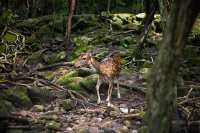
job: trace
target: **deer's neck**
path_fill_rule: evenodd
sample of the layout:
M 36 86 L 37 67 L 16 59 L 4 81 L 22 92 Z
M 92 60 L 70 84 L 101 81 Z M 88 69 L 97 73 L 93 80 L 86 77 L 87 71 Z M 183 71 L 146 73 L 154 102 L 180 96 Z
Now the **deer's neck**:
M 100 68 L 100 64 L 96 59 L 92 57 L 90 60 L 90 64 L 89 62 L 90 67 L 98 72 Z

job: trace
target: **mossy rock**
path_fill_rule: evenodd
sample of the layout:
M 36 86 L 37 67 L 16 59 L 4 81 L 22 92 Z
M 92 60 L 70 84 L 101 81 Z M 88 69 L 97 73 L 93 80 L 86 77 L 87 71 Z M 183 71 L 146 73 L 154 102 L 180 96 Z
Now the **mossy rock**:
M 80 54 L 81 53 L 88 51 L 90 47 L 89 47 L 88 43 L 92 40 L 92 38 L 85 36 L 79 36 L 81 37 L 76 37 L 72 40 L 75 42 L 76 46 L 73 53 L 73 59 L 77 58 Z
M 93 88 L 95 88 L 98 76 L 97 74 L 92 74 L 94 75 L 91 75 L 87 77 L 83 78 L 83 80 L 81 80 L 80 85 L 85 89 L 86 89 L 91 92 L 95 92 L 95 89 Z
M 39 38 L 43 40 L 51 40 L 52 36 L 53 38 L 54 36 L 53 30 L 48 26 L 50 25 L 44 25 L 41 27 L 40 28 L 36 34 L 37 38 Z
M 60 105 L 64 110 L 69 111 L 70 110 L 74 107 L 73 102 L 71 99 L 66 99 L 65 101 L 64 99 Z
M 45 109 L 43 105 L 34 105 L 32 108 L 33 111 L 36 112 L 43 112 Z
M 11 112 L 15 111 L 15 108 L 12 104 L 12 103 L 6 100 L 0 99 L 0 118 L 4 117 L 8 117 L 9 116 Z
M 14 87 L 16 88 L 10 88 L 6 90 L 3 90 L 2 93 L 4 94 L 4 98 L 13 103 L 13 105 L 15 105 L 17 107 L 30 107 L 32 106 L 32 102 L 29 97 L 27 92 L 27 88 L 19 86 Z
M 64 20 L 63 22 L 63 17 L 59 18 L 55 20 L 54 20 L 48 24 L 51 26 L 49 27 L 55 30 L 54 31 L 61 33 L 64 33 L 65 31 L 64 24 L 65 26 Z
M 17 36 L 7 32 L 3 37 L 3 40 L 9 42 L 9 43 L 14 42 L 17 40 Z
M 27 63 L 30 64 L 35 64 L 42 61 L 42 55 L 44 51 L 45 50 L 39 50 L 37 51 L 32 53 L 28 58 L 28 59 Z
M 27 93 L 33 104 L 43 104 L 51 101 L 55 98 L 54 95 L 48 88 L 44 87 L 38 87 L 34 88 L 28 89 Z
M 183 53 L 185 57 L 194 58 L 199 57 L 199 54 L 200 50 L 195 47 L 187 47 L 184 49 L 184 53 Z
M 76 90 L 87 89 L 91 89 L 92 89 L 92 91 L 95 86 L 97 79 L 97 75 L 95 74 L 89 76 L 83 77 L 85 78 L 81 77 L 76 77 L 77 71 L 73 71 L 71 72 L 66 75 L 63 75 L 65 76 L 59 78 L 58 81 L 59 84 L 69 87 L 71 89 Z
M 25 132 L 21 129 L 7 129 L 9 130 L 5 133 L 23 133 Z
M 150 76 L 149 75 L 151 70 L 151 68 L 142 68 L 141 70 L 140 68 L 140 72 L 145 80 L 146 79 Z
M 138 21 L 142 21 L 146 16 L 146 14 L 144 13 L 140 13 L 135 15 L 136 17 L 137 22 Z
M 51 121 L 47 123 L 46 126 L 48 129 L 56 130 L 60 130 L 61 126 L 61 123 L 55 122 L 56 121 Z
M 145 126 L 143 126 L 138 129 L 138 133 L 148 133 L 148 128 Z
M 73 90 L 81 90 L 80 81 L 84 78 L 80 77 L 73 77 L 76 75 L 76 71 L 74 74 L 74 72 L 70 72 L 72 73 L 69 73 L 69 75 L 64 75 L 64 76 L 59 78 L 57 82 L 62 85 L 68 87 Z
M 121 25 L 124 24 L 132 23 L 134 19 L 135 21 L 136 17 L 132 14 L 125 13 L 121 13 L 119 14 L 114 14 L 112 20 L 117 23 Z
M 152 62 L 146 62 L 148 61 L 144 62 L 143 66 L 141 67 L 146 68 L 152 68 L 153 64 Z
M 51 115 L 53 114 L 47 115 L 49 114 L 45 115 L 42 115 L 40 118 L 40 120 L 47 120 L 50 121 L 48 120 L 55 121 L 59 121 L 59 116 L 55 114 Z
M 66 52 L 65 51 L 61 51 L 61 52 L 46 54 L 45 54 L 43 58 L 46 63 L 51 64 L 62 61 L 63 60 L 66 58 Z
M 196 33 L 200 33 L 200 18 L 198 18 L 195 22 L 194 26 L 193 24 L 192 32 Z
M 26 37 L 26 42 L 25 40 L 26 44 L 31 44 L 35 42 L 36 41 L 36 37 L 35 34 L 31 34 L 33 35 Z
M 6 53 L 6 46 L 4 44 L 0 43 L 0 54 L 5 53 Z
M 58 83 L 63 84 L 67 84 L 73 81 L 73 78 L 78 76 L 78 72 L 74 70 L 75 71 L 70 71 L 70 72 L 60 77 L 57 81 Z
M 71 83 L 70 83 L 67 85 L 70 89 L 78 91 L 79 91 L 83 88 L 80 86 L 80 83 L 73 82 Z

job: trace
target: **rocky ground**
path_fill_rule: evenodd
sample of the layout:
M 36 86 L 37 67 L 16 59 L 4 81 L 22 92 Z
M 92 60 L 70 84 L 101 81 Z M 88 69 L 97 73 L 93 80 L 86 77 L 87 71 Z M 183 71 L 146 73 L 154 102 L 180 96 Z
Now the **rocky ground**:
M 16 112 L 12 112 L 13 116 L 20 121 L 14 121 L 9 123 L 9 132 L 20 132 L 24 131 L 29 133 L 30 132 L 40 132 L 71 133 L 131 133 L 137 133 L 140 127 L 145 125 L 143 118 L 145 113 L 145 108 L 146 104 L 143 91 L 138 91 L 137 89 L 125 88 L 121 88 L 122 98 L 117 99 L 115 93 L 113 94 L 112 98 L 112 102 L 115 107 L 106 107 L 105 96 L 107 86 L 103 86 L 101 90 L 101 96 L 104 102 L 99 105 L 96 104 L 96 93 L 91 93 L 87 95 L 87 100 L 75 99 L 69 99 L 57 98 L 48 104 L 40 105 L 34 105 L 31 109 L 27 110 L 21 110 L 21 109 Z M 124 76 L 120 78 L 120 82 L 126 84 L 133 84 L 133 80 L 135 85 L 136 86 L 141 86 L 142 81 L 137 77 L 133 76 L 127 80 Z

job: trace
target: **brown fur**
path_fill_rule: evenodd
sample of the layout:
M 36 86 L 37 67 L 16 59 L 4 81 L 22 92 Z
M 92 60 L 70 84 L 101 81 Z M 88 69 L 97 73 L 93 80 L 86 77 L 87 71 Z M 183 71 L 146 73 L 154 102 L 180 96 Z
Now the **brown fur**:
M 100 80 L 108 81 L 109 85 L 108 94 L 108 99 L 107 97 L 108 103 L 108 107 L 110 104 L 110 98 L 112 93 L 113 85 L 113 80 L 117 78 L 118 77 L 121 70 L 122 62 L 122 60 L 119 54 L 115 53 L 112 54 L 103 60 L 104 61 L 99 62 L 93 57 L 91 53 L 88 52 L 88 53 L 81 54 L 77 60 L 75 64 L 76 67 L 89 66 L 95 69 L 99 75 L 99 79 L 98 79 L 96 88 L 97 90 L 98 99 L 98 103 L 100 103 L 101 102 L 99 94 L 99 88 L 101 84 L 102 81 Z M 119 90 L 119 85 L 117 85 L 118 89 L 118 93 L 120 93 Z M 120 94 L 118 94 L 118 97 L 120 97 Z

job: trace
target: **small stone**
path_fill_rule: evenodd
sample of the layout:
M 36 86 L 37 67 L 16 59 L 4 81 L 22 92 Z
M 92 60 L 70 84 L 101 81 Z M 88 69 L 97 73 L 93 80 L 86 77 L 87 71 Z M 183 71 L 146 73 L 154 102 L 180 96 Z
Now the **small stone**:
M 102 118 L 96 118 L 97 122 L 101 122 L 102 120 Z
M 129 131 L 128 127 L 124 126 L 119 129 L 120 131 L 120 133 L 129 133 Z
M 128 108 L 120 108 L 120 111 L 123 113 L 127 114 L 128 112 Z
M 126 120 L 123 122 L 126 127 L 130 128 L 131 126 L 131 122 L 128 120 Z
M 110 111 L 110 116 L 115 117 L 116 117 L 120 114 L 116 111 Z
M 67 100 L 63 100 L 60 106 L 63 107 L 64 110 L 68 111 L 72 109 L 73 107 L 73 103 L 71 99 L 65 99 Z
M 61 123 L 55 122 L 56 121 L 51 121 L 47 123 L 46 126 L 47 128 L 55 130 L 59 130 L 61 127 Z
M 71 127 L 67 127 L 67 129 L 65 130 L 72 132 L 73 129 Z
M 44 106 L 42 105 L 34 105 L 32 108 L 33 111 L 38 112 L 43 112 L 44 110 Z
M 132 130 L 132 132 L 130 133 L 138 133 L 138 131 L 136 130 Z
M 91 133 L 88 128 L 81 128 L 77 130 L 76 133 Z
M 132 113 L 138 110 L 134 109 L 130 109 L 130 113 Z
M 55 114 L 51 115 L 46 115 L 40 118 L 48 120 L 58 121 L 59 119 L 59 117 Z
M 103 132 L 106 133 L 116 133 L 116 131 L 111 128 L 103 128 Z

